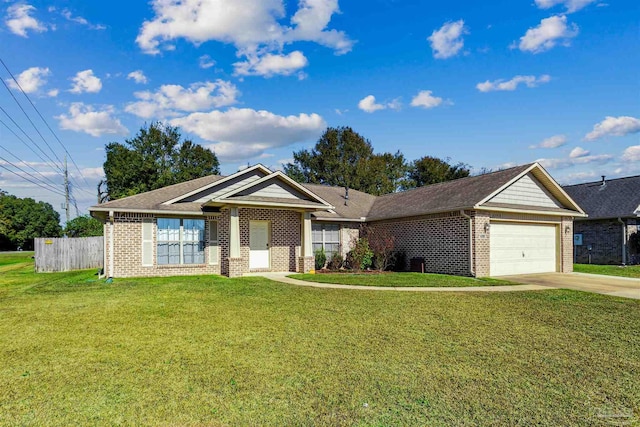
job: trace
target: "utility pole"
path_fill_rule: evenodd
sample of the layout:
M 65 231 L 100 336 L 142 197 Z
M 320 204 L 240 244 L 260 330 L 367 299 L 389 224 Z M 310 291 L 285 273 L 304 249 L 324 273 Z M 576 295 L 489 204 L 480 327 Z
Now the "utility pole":
M 65 154 L 64 163 L 64 179 L 65 201 L 66 223 L 68 224 L 70 220 L 70 188 L 68 176 L 67 157 Z

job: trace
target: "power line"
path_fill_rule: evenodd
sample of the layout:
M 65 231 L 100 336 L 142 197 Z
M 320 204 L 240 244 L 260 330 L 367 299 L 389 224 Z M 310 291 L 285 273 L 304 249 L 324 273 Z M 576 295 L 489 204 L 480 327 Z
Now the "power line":
M 34 181 L 26 177 L 19 174 L 2 164 L 0 164 L 0 168 L 2 168 L 15 175 L 22 179 L 23 179 L 41 188 L 54 193 L 61 196 L 64 196 L 64 194 L 58 190 L 49 187 L 48 184 L 44 184 L 38 181 L 34 176 L 1 157 L 0 159 L 14 167 L 35 180 Z
M 62 169 L 54 163 L 56 162 L 50 158 L 24 130 L 9 114 L 1 105 L 0 107 L 0 111 L 2 111 L 11 121 L 26 137 L 29 141 L 45 155 L 49 161 L 45 160 L 41 155 L 36 152 L 22 139 L 5 123 L 0 120 L 1 123 L 23 142 L 24 145 L 26 146 L 44 162 L 55 170 L 56 169 L 62 173 Z
M 87 186 L 90 186 L 80 169 L 71 155 L 65 146 L 57 135 L 48 123 L 35 105 L 28 96 L 3 60 L 4 59 L 0 58 L 0 62 L 10 75 L 17 86 L 28 101 L 49 130 L 53 135 L 69 158 L 84 181 Z
M 4 150 L 19 162 L 21 162 L 26 166 L 39 175 L 44 179 L 50 182 L 52 185 L 56 186 L 59 184 L 57 184 L 49 178 L 44 175 L 32 166 L 25 161 L 24 161 L 7 149 L 1 145 L 0 144 L 0 149 Z
M 22 106 L 13 93 L 7 84 L 4 79 L 0 78 L 0 79 L 7 90 L 27 119 L 33 127 L 45 144 L 53 154 L 56 159 L 57 159 L 59 163 L 62 163 L 57 154 L 53 150 L 39 130 L 33 122 Z

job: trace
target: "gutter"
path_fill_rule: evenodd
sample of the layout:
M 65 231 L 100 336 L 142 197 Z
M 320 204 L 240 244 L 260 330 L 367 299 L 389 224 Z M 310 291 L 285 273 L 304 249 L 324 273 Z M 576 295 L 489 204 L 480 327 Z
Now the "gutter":
M 622 265 L 626 265 L 626 251 L 627 247 L 626 230 L 626 226 L 625 222 L 620 218 L 622 217 L 618 217 L 617 220 L 622 226 Z
M 473 266 L 473 260 L 474 256 L 473 251 L 473 230 L 472 217 L 466 214 L 462 208 L 460 211 L 460 215 L 468 220 L 469 228 L 469 271 L 473 278 L 475 274 Z

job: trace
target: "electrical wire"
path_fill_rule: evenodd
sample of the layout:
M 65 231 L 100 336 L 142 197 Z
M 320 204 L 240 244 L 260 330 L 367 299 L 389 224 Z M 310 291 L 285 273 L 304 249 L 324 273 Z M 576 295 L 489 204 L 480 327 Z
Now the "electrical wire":
M 30 168 L 31 170 L 39 175 L 45 180 L 46 180 L 50 183 L 55 186 L 59 185 L 44 175 L 42 173 L 26 162 L 22 160 L 17 156 L 7 149 L 1 145 L 0 144 L 0 149 L 4 150 L 19 162 L 21 162 L 26 166 Z
M 35 105 L 23 89 L 2 58 L 0 58 L 0 62 L 10 75 L 13 80 L 22 93 L 29 102 L 33 108 L 49 130 L 51 132 L 71 161 L 87 186 L 90 186 L 77 164 L 65 146 Z
M 15 175 L 22 179 L 23 179 L 43 189 L 64 197 L 65 195 L 60 191 L 49 187 L 44 184 L 40 183 L 34 176 L 18 167 L 14 165 L 10 162 L 0 156 L 0 159 L 14 167 L 35 180 L 35 181 L 21 175 L 2 164 L 0 164 L 0 168 L 2 168 Z

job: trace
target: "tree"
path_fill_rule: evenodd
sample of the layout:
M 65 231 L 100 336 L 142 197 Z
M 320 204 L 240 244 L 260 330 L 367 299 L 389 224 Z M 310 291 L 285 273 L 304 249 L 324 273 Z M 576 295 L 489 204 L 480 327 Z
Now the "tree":
M 425 156 L 412 162 L 408 168 L 407 181 L 403 183 L 403 188 L 408 189 L 457 179 L 466 177 L 470 175 L 470 166 L 464 163 L 460 163 L 453 165 L 449 164 L 450 158 L 446 158 L 445 160 L 429 156 Z
M 98 220 L 88 215 L 79 216 L 71 220 L 66 224 L 64 232 L 69 237 L 82 237 L 103 236 L 103 224 Z
M 104 164 L 107 190 L 109 199 L 116 199 L 160 188 L 169 185 L 213 174 L 219 174 L 219 161 L 213 152 L 188 140 L 181 141 L 181 135 L 178 128 L 163 124 L 159 122 L 155 122 L 150 125 L 142 127 L 134 138 L 125 140 L 124 144 L 113 142 L 106 145 L 106 160 Z
M 27 250 L 33 250 L 33 239 L 37 237 L 59 237 L 62 231 L 59 222 L 59 215 L 50 204 L 43 202 L 38 202 L 30 198 L 20 198 L 0 192 L 0 223 L 2 224 L 0 232 L 0 249 L 7 250 L 14 250 L 20 247 Z
M 293 153 L 294 162 L 285 165 L 284 170 L 287 175 L 298 182 L 322 184 L 345 187 L 367 192 L 377 195 L 393 192 L 399 188 L 400 182 L 406 171 L 406 163 L 403 156 L 399 151 L 395 154 L 387 153 L 375 155 L 370 142 L 349 127 L 329 127 L 322 135 L 312 150 L 303 150 Z

